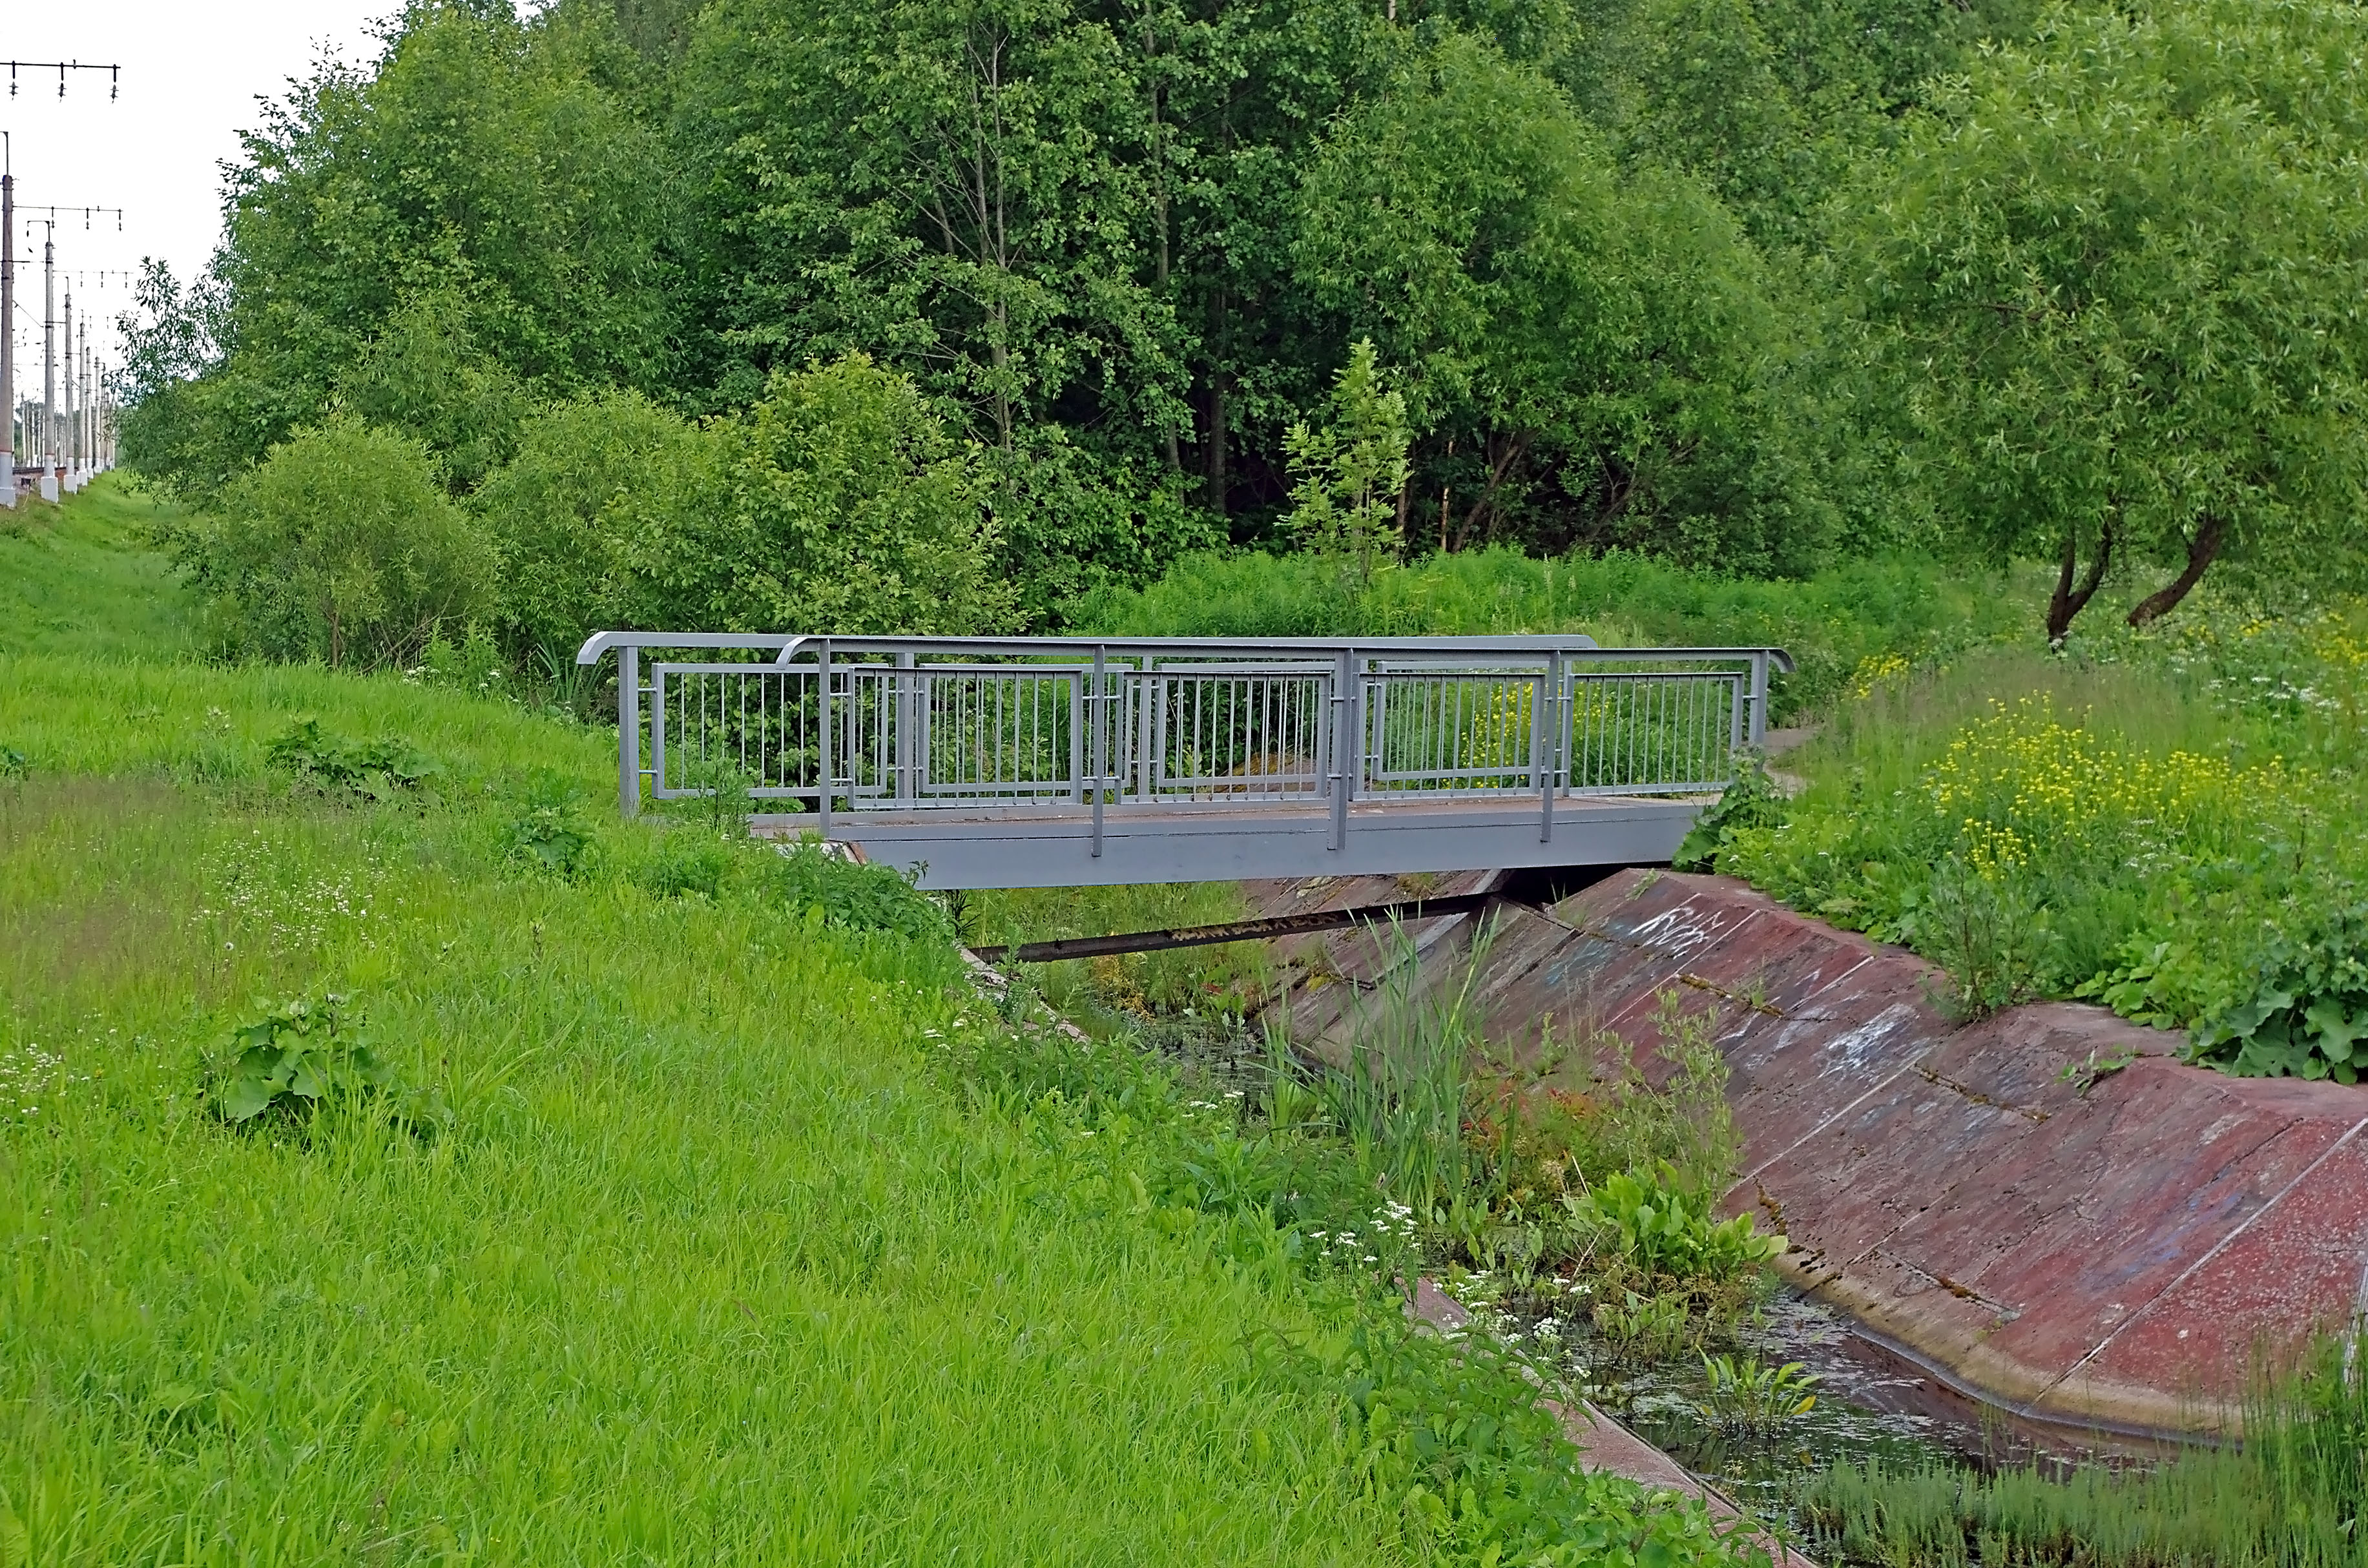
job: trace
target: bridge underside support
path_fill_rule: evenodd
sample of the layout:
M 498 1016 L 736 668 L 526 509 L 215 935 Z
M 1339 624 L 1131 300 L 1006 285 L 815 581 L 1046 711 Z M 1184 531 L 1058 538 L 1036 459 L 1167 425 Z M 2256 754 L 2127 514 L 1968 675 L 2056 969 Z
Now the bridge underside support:
M 1452 801 L 1352 805 L 1340 848 L 1331 848 L 1333 815 L 1327 806 L 1111 808 L 1102 812 L 1099 855 L 1091 812 L 1027 809 L 838 812 L 825 823 L 813 814 L 757 816 L 752 824 L 761 835 L 791 838 L 815 832 L 860 849 L 865 859 L 911 872 L 924 889 L 943 890 L 1097 885 L 1492 869 L 1580 864 L 1644 866 L 1668 863 L 1709 798 L 1593 797 L 1557 801 L 1550 835 L 1542 834 L 1542 812 L 1533 798 L 1516 805 Z

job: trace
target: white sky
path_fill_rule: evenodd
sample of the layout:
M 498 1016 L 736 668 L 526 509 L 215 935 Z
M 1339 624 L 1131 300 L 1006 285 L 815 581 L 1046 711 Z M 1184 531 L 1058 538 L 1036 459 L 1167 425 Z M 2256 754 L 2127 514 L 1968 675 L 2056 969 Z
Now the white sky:
M 400 8 L 401 0 L 81 0 L 60 6 L 16 0 L 0 7 L 0 59 L 94 62 L 122 66 L 119 96 L 110 102 L 107 73 L 69 72 L 62 100 L 57 72 L 17 71 L 16 97 L 0 96 L 0 129 L 10 132 L 17 205 L 18 300 L 16 367 L 19 395 L 40 395 L 42 224 L 27 209 L 51 206 L 122 208 L 123 219 L 61 214 L 56 233 L 60 311 L 71 278 L 77 317 L 87 312 L 100 330 L 93 345 L 105 353 L 114 316 L 130 302 L 125 275 L 149 255 L 164 257 L 185 281 L 208 260 L 220 232 L 220 163 L 238 155 L 237 131 L 259 124 L 258 97 L 278 97 L 325 46 L 351 61 L 375 57 L 371 22 Z

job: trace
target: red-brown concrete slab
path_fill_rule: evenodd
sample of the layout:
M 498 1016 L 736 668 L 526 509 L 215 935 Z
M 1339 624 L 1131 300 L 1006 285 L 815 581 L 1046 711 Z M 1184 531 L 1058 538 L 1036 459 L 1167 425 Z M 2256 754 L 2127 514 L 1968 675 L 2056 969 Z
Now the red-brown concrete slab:
M 2224 1237 L 2217 1251 L 2196 1262 L 2117 1329 L 2062 1381 L 2080 1403 L 2094 1402 L 2097 1385 L 2164 1392 L 2171 1398 L 2170 1418 L 2216 1390 L 2238 1386 L 2263 1355 L 2274 1355 L 2276 1346 L 2260 1344 L 2260 1324 L 2275 1324 L 2339 1331 L 2368 1306 L 2368 1218 L 2360 1198 L 2368 1188 L 2368 1138 L 2356 1127 L 2331 1147 L 2270 1206 Z M 2057 1391 L 2051 1389 L 2039 1406 L 2046 1409 Z
M 1674 992 L 1690 1016 L 1707 1012 L 1727 1067 L 1746 1172 L 1726 1204 L 1760 1210 L 1793 1241 L 1783 1267 L 1942 1379 L 2023 1415 L 2071 1424 L 2161 1432 L 2228 1423 L 2255 1358 L 2368 1309 L 2368 1088 L 2232 1078 L 2171 1060 L 2177 1039 L 2074 1004 L 2034 1005 L 1962 1025 L 1944 1012 L 1945 977 L 1908 954 L 1831 929 L 1725 879 L 1630 871 L 1574 895 L 1540 918 L 1508 916 L 1482 985 L 1492 1040 L 1528 1048 L 1550 1012 L 1559 1030 L 1607 1030 L 1657 1075 L 1661 997 Z M 1426 984 L 1446 972 L 1469 927 L 1426 956 Z

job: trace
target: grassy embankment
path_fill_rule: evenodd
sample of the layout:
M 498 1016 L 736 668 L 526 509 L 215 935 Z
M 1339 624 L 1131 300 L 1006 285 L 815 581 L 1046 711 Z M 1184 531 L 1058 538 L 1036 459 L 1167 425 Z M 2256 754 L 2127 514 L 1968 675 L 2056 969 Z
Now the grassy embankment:
M 107 486 L 0 540 L 0 578 L 27 608 L 0 661 L 0 1562 L 644 1561 L 1128 1562 L 1468 1561 L 1518 1545 L 1568 1562 L 1723 1559 L 1699 1515 L 1645 1510 L 1634 1490 L 1576 1475 L 1546 1417 L 1502 1369 L 1402 1345 L 1375 1273 L 1318 1266 L 1275 1203 L 1287 1178 L 1129 1051 L 1081 1052 L 972 998 L 945 943 L 855 928 L 780 896 L 776 858 L 751 846 L 677 855 L 674 835 L 550 803 L 572 786 L 597 803 L 613 755 L 601 734 L 467 694 L 304 668 L 222 669 L 182 661 L 177 599 L 125 537 L 142 505 Z M 391 1096 L 349 1085 L 308 1117 L 275 1110 L 236 1128 L 220 1118 L 232 1029 L 272 1002 L 333 993 L 364 1011 L 378 1058 L 450 1109 L 447 1128 L 404 1120 Z M 421 782 L 300 783 L 269 764 L 269 741 L 308 712 L 331 738 L 393 737 L 438 767 Z M 555 823 L 586 849 L 573 876 L 513 851 Z

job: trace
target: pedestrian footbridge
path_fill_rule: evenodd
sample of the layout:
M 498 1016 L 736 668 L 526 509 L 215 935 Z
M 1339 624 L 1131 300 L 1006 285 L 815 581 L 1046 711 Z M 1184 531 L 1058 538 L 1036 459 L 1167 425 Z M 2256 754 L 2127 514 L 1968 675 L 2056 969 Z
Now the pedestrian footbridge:
M 1109 638 L 962 639 L 603 631 L 586 641 L 579 665 L 617 656 L 620 805 L 631 815 L 649 802 L 745 793 L 761 834 L 815 834 L 914 873 L 926 889 L 1053 886 L 1667 862 L 1699 812 L 1730 780 L 1736 753 L 1762 739 L 1770 672 L 1793 667 L 1778 648 L 1600 649 L 1585 636 L 1231 640 Z

